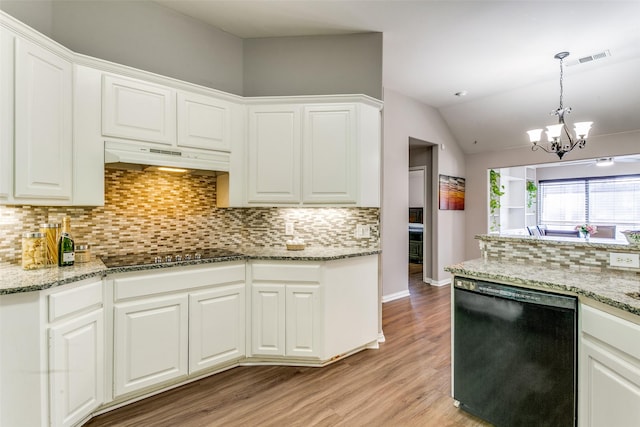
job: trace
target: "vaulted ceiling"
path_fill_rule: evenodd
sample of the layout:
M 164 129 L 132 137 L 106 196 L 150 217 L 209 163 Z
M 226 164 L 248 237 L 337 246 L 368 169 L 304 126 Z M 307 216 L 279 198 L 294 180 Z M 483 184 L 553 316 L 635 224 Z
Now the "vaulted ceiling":
M 567 121 L 594 120 L 592 135 L 607 135 L 640 129 L 640 24 L 640 1 L 518 1 L 408 1 L 396 0 L 360 1 L 244 1 L 163 0 L 157 2 L 243 38 L 382 32 L 384 43 L 383 85 L 439 109 L 465 153 L 504 149 L 529 145 L 525 130 L 553 124 L 556 119 L 548 113 L 557 108 L 559 95 L 559 63 L 553 56 L 560 51 L 570 51 L 571 55 L 565 62 L 565 105 L 574 108 Z M 601 59 L 580 63 L 578 59 L 607 51 L 611 54 Z M 467 96 L 455 96 L 465 90 Z

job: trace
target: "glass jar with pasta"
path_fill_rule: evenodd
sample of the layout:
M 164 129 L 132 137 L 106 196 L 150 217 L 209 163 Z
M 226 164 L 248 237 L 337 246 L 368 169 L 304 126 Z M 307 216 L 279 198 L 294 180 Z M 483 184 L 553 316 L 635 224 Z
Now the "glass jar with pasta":
M 46 266 L 47 260 L 45 238 L 44 233 L 38 232 L 28 232 L 23 234 L 22 239 L 22 268 L 26 270 L 30 270 L 42 268 Z
M 40 228 L 40 232 L 44 234 L 46 251 L 46 256 L 47 260 L 46 264 L 50 266 L 54 266 L 58 264 L 58 242 L 60 235 L 60 223 L 49 223 L 47 224 L 41 224 Z

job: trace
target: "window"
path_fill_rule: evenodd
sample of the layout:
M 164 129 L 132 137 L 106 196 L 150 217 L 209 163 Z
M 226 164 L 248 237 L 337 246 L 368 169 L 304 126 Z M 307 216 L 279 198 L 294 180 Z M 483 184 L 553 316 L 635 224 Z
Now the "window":
M 640 175 L 630 175 L 628 176 L 605 177 L 543 181 L 539 181 L 539 214 L 540 222 L 547 225 L 573 229 L 576 225 L 586 223 L 598 225 L 616 225 L 618 231 L 640 228 Z

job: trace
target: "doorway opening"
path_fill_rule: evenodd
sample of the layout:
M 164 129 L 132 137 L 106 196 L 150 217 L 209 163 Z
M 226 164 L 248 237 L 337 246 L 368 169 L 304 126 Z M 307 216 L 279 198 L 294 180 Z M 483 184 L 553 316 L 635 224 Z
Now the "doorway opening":
M 409 257 L 409 276 L 421 275 L 423 282 L 430 283 L 432 278 L 433 254 L 432 248 L 433 244 L 433 221 L 434 215 L 433 210 L 435 205 L 433 201 L 433 167 L 434 157 L 433 150 L 434 144 L 413 138 L 409 138 L 409 202 L 408 223 L 409 245 L 408 249 Z

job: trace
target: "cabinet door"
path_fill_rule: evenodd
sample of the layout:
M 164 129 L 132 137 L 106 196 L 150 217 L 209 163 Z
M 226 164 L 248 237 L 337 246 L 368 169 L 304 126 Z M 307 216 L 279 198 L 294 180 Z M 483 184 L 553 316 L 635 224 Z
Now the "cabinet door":
M 357 130 L 356 109 L 354 105 L 321 105 L 304 107 L 303 163 L 302 167 L 303 185 L 303 203 L 355 203 L 357 199 L 357 178 L 358 174 L 357 157 Z
M 139 302 L 118 304 L 114 308 L 114 396 L 118 396 L 188 374 L 188 299 L 185 295 L 153 299 Z
M 177 123 L 178 139 L 177 146 L 223 151 L 230 151 L 231 141 L 231 111 L 228 103 L 211 97 L 192 93 L 180 92 L 178 96 L 178 119 Z
M 14 35 L 0 26 L 0 201 L 6 200 L 9 196 L 13 181 L 12 164 L 13 154 L 14 120 L 13 122 L 14 64 Z
M 319 294 L 320 290 L 320 285 L 286 285 L 286 355 L 294 357 L 320 357 L 321 353 L 322 320 Z
M 103 81 L 102 132 L 104 135 L 172 145 L 176 140 L 176 102 L 175 91 L 170 88 L 141 81 L 105 75 Z
M 50 409 L 51 425 L 58 426 L 72 426 L 88 415 L 96 408 L 103 403 L 104 383 L 104 337 L 103 310 L 99 309 L 70 321 L 51 328 L 49 332 L 50 348 L 49 362 L 50 376 L 49 374 L 51 392 L 50 399 Z
M 244 283 L 191 294 L 189 300 L 189 374 L 232 360 L 244 357 L 245 353 L 245 287 Z
M 14 198 L 24 198 L 70 200 L 72 193 L 71 185 L 72 181 L 72 67 L 70 62 L 59 56 L 26 40 L 16 38 L 15 89 L 15 121 Z
M 249 109 L 248 173 L 248 202 L 291 203 L 298 203 L 300 199 L 300 110 L 299 106 L 283 105 L 275 106 L 255 106 Z
M 285 356 L 285 286 L 274 284 L 252 284 L 252 355 Z
M 587 339 L 582 339 L 580 364 L 581 374 L 579 381 L 580 388 L 579 417 L 580 425 L 587 427 L 612 426 L 637 426 L 640 419 L 640 366 L 637 359 L 633 359 L 636 363 L 621 357 L 614 352 Z

